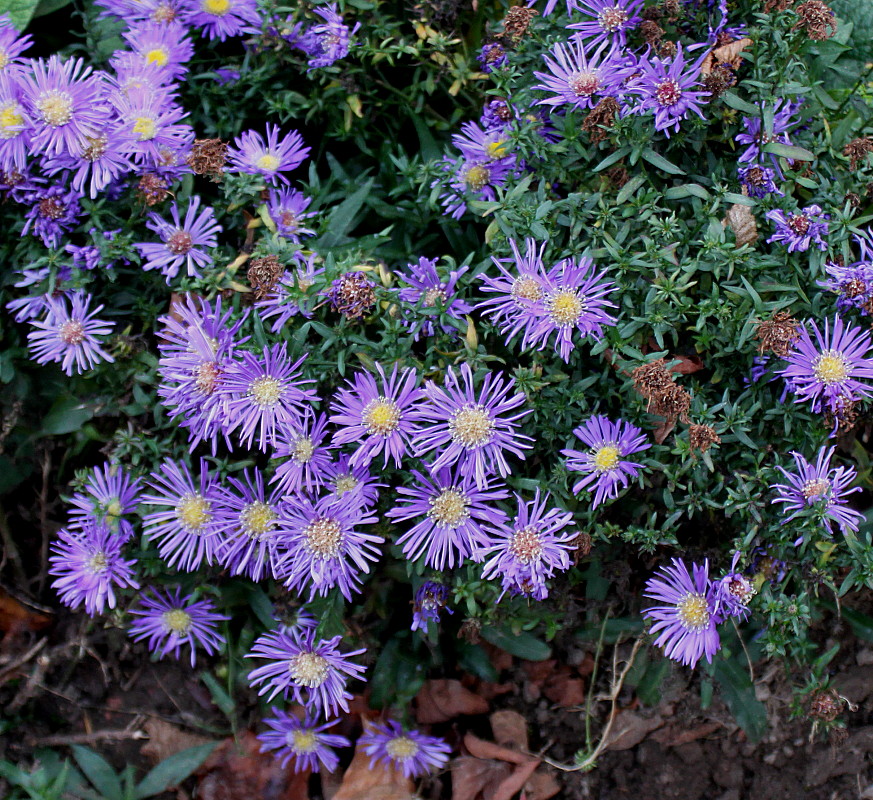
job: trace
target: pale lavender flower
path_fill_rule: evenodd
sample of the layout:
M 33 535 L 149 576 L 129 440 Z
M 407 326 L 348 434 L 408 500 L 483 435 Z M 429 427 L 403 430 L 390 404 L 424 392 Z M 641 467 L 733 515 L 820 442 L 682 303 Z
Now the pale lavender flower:
M 257 737 L 262 744 L 260 752 L 271 752 L 280 763 L 281 768 L 285 769 L 289 762 L 294 772 L 307 772 L 318 773 L 323 769 L 330 774 L 335 773 L 339 764 L 339 759 L 331 747 L 349 747 L 351 743 L 345 736 L 324 733 L 326 730 L 340 722 L 339 718 L 318 726 L 314 716 L 308 716 L 303 722 L 293 715 L 275 708 L 274 717 L 263 720 L 272 729 L 261 733 Z
M 120 127 L 130 136 L 132 142 L 131 153 L 135 162 L 159 170 L 168 170 L 181 174 L 181 170 L 178 165 L 190 149 L 194 136 L 193 128 L 184 121 L 188 114 L 174 99 L 167 89 L 151 87 L 145 84 L 130 87 L 126 92 L 112 92 L 111 99 L 121 121 Z
M 292 171 L 302 163 L 310 152 L 310 147 L 303 147 L 303 139 L 297 131 L 293 131 L 279 140 L 279 126 L 268 124 L 266 128 L 266 140 L 258 133 L 252 130 L 246 131 L 234 140 L 233 146 L 228 149 L 228 163 L 233 171 L 246 174 L 263 176 L 266 182 L 272 184 L 279 182 L 287 184 L 289 180 L 281 173 Z
M 214 604 L 207 599 L 197 601 L 191 593 L 182 598 L 181 589 L 177 587 L 174 592 L 154 589 L 154 597 L 143 596 L 139 607 L 131 608 L 130 613 L 136 618 L 130 625 L 128 633 L 134 641 L 147 640 L 149 651 L 158 653 L 158 659 L 170 654 L 179 661 L 182 647 L 186 644 L 190 649 L 190 664 L 193 669 L 196 663 L 196 651 L 199 646 L 209 655 L 219 652 L 226 643 L 225 637 L 218 632 L 218 623 L 231 618 L 216 612 Z
M 511 142 L 507 129 L 502 128 L 483 129 L 474 122 L 467 122 L 461 125 L 461 133 L 452 135 L 452 142 L 467 160 L 486 163 L 506 158 L 516 159 L 510 152 Z
M 223 42 L 229 37 L 260 33 L 261 21 L 256 0 L 194 0 L 184 5 L 183 20 L 186 24 L 201 28 L 203 36 L 213 40 L 217 39 Z
M 134 166 L 128 157 L 133 148 L 134 135 L 120 126 L 107 125 L 97 137 L 87 137 L 85 146 L 76 153 L 62 153 L 43 162 L 43 170 L 46 175 L 53 176 L 66 170 L 73 171 L 70 186 L 76 193 L 84 193 L 87 188 L 90 199 L 96 199 L 99 194 L 122 176 L 133 170 Z
M 187 29 L 177 22 L 164 23 L 149 21 L 132 28 L 123 34 L 134 54 L 145 64 L 154 64 L 165 77 L 163 83 L 169 83 L 181 79 L 188 71 L 187 63 L 193 57 L 194 49 L 192 42 L 186 37 Z
M 33 45 L 33 41 L 31 35 L 19 35 L 19 32 L 12 23 L 7 13 L 2 13 L 0 17 L 0 78 L 4 76 L 17 77 L 25 70 L 25 60 L 19 56 Z
M 549 97 L 539 100 L 538 104 L 558 107 L 568 105 L 572 108 L 592 109 L 600 97 L 616 95 L 625 79 L 634 71 L 627 67 L 625 61 L 615 47 L 605 40 L 591 56 L 586 56 L 585 46 L 581 41 L 572 39 L 568 42 L 556 44 L 544 59 L 548 72 L 533 72 L 541 82 L 531 88 L 551 93 Z
M 8 74 L 0 72 L 0 168 L 3 172 L 22 171 L 26 168 L 28 156 L 31 151 L 30 144 L 33 128 L 32 122 L 26 109 L 20 82 L 10 78 Z M 0 36 L 4 30 L 0 27 Z
M 516 167 L 516 156 L 510 155 L 493 161 L 472 160 L 462 156 L 454 159 L 445 157 L 439 166 L 442 172 L 447 173 L 449 188 L 440 195 L 439 202 L 453 219 L 460 219 L 467 210 L 467 202 L 471 195 L 479 200 L 492 201 L 496 198 L 495 186 L 502 186 Z M 431 185 L 432 187 L 443 186 L 446 178 L 438 178 Z
M 585 41 L 586 45 L 591 46 L 603 41 L 610 42 L 623 48 L 626 44 L 627 33 L 640 24 L 642 18 L 639 13 L 643 4 L 643 0 L 567 0 L 569 12 L 571 1 L 574 17 L 581 14 L 586 19 L 566 25 L 568 30 L 578 31 L 573 36 Z
M 824 286 L 830 291 L 840 295 L 837 299 L 837 309 L 841 314 L 845 314 L 852 308 L 857 309 L 863 315 L 870 315 L 873 305 L 873 264 L 869 260 L 856 262 L 846 266 L 832 262 L 826 262 L 825 267 L 829 280 L 818 285 Z
M 307 416 L 299 423 L 287 428 L 279 428 L 274 444 L 273 459 L 285 459 L 277 466 L 271 482 L 277 484 L 277 491 L 283 494 L 293 494 L 304 489 L 309 492 L 315 492 L 327 481 L 326 467 L 331 463 L 331 446 L 326 442 L 327 436 L 326 430 L 328 421 L 325 414 Z
M 72 507 L 70 511 L 70 527 L 82 528 L 88 518 L 108 527 L 110 531 L 121 536 L 127 541 L 133 534 L 133 526 L 125 517 L 138 509 L 141 484 L 140 478 L 132 480 L 127 472 L 118 465 L 107 462 L 100 467 L 95 467 L 89 475 L 84 487 L 84 492 L 74 494 L 70 500 Z
M 306 212 L 311 200 L 295 189 L 270 189 L 267 210 L 276 227 L 277 235 L 299 244 L 302 237 L 314 235 L 314 231 L 303 226 L 303 220 L 315 216 L 315 212 Z
M 567 469 L 588 473 L 572 488 L 575 494 L 594 484 L 595 494 L 591 509 L 595 508 L 607 499 L 617 497 L 619 490 L 627 486 L 630 480 L 638 475 L 643 465 L 626 459 L 629 455 L 646 450 L 651 446 L 639 428 L 622 420 L 613 424 L 606 416 L 595 415 L 573 432 L 590 449 L 586 452 L 570 449 L 561 450 L 562 455 L 568 456 Z
M 820 206 L 813 204 L 802 209 L 797 213 L 786 213 L 779 209 L 774 209 L 767 212 L 765 216 L 776 224 L 776 231 L 767 239 L 768 243 L 778 242 L 785 245 L 789 253 L 794 252 L 806 252 L 813 243 L 818 249 L 823 251 L 827 249 L 827 243 L 824 238 L 828 236 L 828 214 L 824 214 Z
M 660 633 L 655 642 L 656 646 L 663 647 L 667 657 L 693 668 L 703 656 L 711 664 L 713 655 L 720 649 L 721 645 L 717 627 L 718 619 L 715 614 L 715 595 L 708 574 L 708 561 L 704 562 L 703 566 L 692 564 L 692 574 L 681 559 L 673 558 L 673 566 L 663 566 L 646 584 L 644 596 L 660 603 L 643 611 L 644 616 L 655 621 L 651 628 L 651 634 Z
M 781 178 L 783 174 L 776 154 L 764 154 L 763 147 L 770 143 L 793 144 L 787 132 L 801 121 L 795 115 L 802 104 L 803 100 L 794 102 L 778 97 L 773 103 L 772 111 L 762 107 L 763 117 L 743 117 L 742 121 L 745 132 L 737 134 L 735 139 L 738 144 L 746 145 L 746 149 L 738 157 L 739 164 L 761 164 L 765 155 L 769 156 L 776 174 Z M 764 126 L 764 121 L 772 117 L 772 128 Z
M 449 272 L 446 280 L 441 277 L 436 268 L 437 260 L 420 257 L 417 265 L 412 263 L 407 265 L 407 272 L 398 271 L 398 276 L 409 286 L 399 289 L 398 296 L 400 300 L 430 310 L 454 319 L 459 320 L 472 311 L 472 305 L 457 297 L 456 284 L 460 277 L 468 270 L 467 265 Z M 435 335 L 438 321 L 436 313 L 418 315 L 410 311 L 401 318 L 401 323 L 411 331 L 416 342 L 420 337 L 431 337 Z M 438 323 L 441 330 L 447 334 L 458 335 L 458 328 L 446 323 Z
M 404 730 L 400 724 L 392 720 L 388 720 L 383 724 L 369 722 L 358 741 L 359 745 L 370 758 L 371 767 L 376 764 L 385 764 L 400 771 L 409 779 L 423 776 L 446 766 L 452 749 L 443 739 L 423 734 L 416 730 Z
M 367 508 L 374 506 L 378 499 L 380 489 L 386 488 L 386 484 L 380 482 L 372 476 L 369 467 L 363 464 L 352 465 L 350 457 L 346 454 L 340 454 L 336 460 L 325 465 L 322 469 L 325 487 L 330 493 L 330 497 L 348 504 L 357 504 Z

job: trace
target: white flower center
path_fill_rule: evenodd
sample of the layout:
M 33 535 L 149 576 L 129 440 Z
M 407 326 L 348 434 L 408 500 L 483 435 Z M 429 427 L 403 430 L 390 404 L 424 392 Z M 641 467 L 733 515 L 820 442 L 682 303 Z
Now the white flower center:
M 430 508 L 428 515 L 438 526 L 451 528 L 455 528 L 470 517 L 468 509 L 470 502 L 468 497 L 458 489 L 453 487 L 444 490 L 437 496 L 429 499 Z
M 514 556 L 516 560 L 523 564 L 529 564 L 534 561 L 539 559 L 542 553 L 543 549 L 539 531 L 536 526 L 528 526 L 524 528 L 515 530 L 508 548 L 510 553 Z
M 459 410 L 453 413 L 448 423 L 452 438 L 456 442 L 467 448 L 474 448 L 482 446 L 490 442 L 494 434 L 494 423 L 485 407 L 480 404 L 472 404 L 468 403 Z
M 290 658 L 289 667 L 289 672 L 293 681 L 298 684 L 310 688 L 316 688 L 325 682 L 329 673 L 329 665 L 326 659 L 313 652 L 302 652 Z

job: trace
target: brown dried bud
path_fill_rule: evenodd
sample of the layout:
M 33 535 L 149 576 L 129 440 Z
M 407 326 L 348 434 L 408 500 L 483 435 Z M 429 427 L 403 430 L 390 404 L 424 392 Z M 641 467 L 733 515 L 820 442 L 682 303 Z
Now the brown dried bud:
M 227 144 L 217 139 L 195 139 L 190 152 L 185 161 L 197 175 L 210 175 L 216 177 L 222 175 L 227 158 Z
M 834 36 L 837 31 L 837 24 L 834 12 L 821 0 L 807 0 L 795 9 L 799 19 L 792 29 L 802 28 L 806 33 L 809 39 L 817 41 L 825 40 Z
M 587 131 L 590 135 L 592 143 L 597 143 L 607 138 L 607 133 L 605 129 L 611 128 L 620 109 L 620 103 L 613 97 L 606 97 L 601 99 L 589 113 L 582 124 L 582 130 Z
M 836 690 L 832 689 L 823 689 L 817 691 L 811 696 L 810 700 L 808 713 L 810 718 L 827 722 L 833 722 L 842 711 L 843 707 L 843 703 Z
M 661 358 L 635 368 L 631 374 L 635 389 L 641 396 L 649 400 L 665 391 L 673 382 L 672 375 L 665 365 L 665 360 Z
M 794 0 L 766 0 L 763 11 L 767 13 L 781 12 L 787 9 L 793 4 Z
M 571 544 L 575 546 L 575 550 L 573 556 L 575 565 L 578 565 L 579 560 L 586 557 L 590 554 L 592 547 L 592 538 L 590 534 L 586 533 L 579 533 L 575 539 Z
M 248 281 L 253 290 L 256 300 L 260 300 L 269 295 L 286 271 L 276 255 L 268 255 L 263 257 L 252 259 L 247 274 Z
M 853 398 L 839 395 L 834 402 L 833 406 L 829 406 L 825 413 L 825 422 L 828 427 L 832 429 L 837 428 L 840 433 L 846 433 L 853 428 L 859 415 L 856 409 L 856 402 Z
M 862 138 L 857 138 L 846 144 L 842 151 L 844 156 L 850 158 L 850 169 L 853 171 L 857 169 L 861 161 L 864 160 L 869 153 L 873 152 L 873 141 L 867 136 Z
M 508 11 L 503 21 L 503 29 L 502 38 L 511 45 L 517 45 L 527 32 L 533 17 L 539 14 L 537 10 L 523 6 L 513 6 Z
M 718 444 L 722 441 L 713 428 L 707 425 L 697 424 L 692 424 L 689 428 L 689 436 L 690 446 L 692 451 L 698 450 L 701 452 L 706 452 L 712 444 Z
M 643 20 L 657 22 L 663 17 L 663 13 L 662 9 L 656 6 L 650 6 L 645 8 L 644 8 L 641 14 Z
M 861 197 L 856 193 L 852 192 L 848 192 L 845 197 L 845 202 L 849 203 L 852 207 L 852 208 L 857 210 L 861 204 Z
M 640 31 L 646 43 L 654 48 L 659 44 L 665 32 L 654 20 L 644 20 L 640 26 Z
M 481 621 L 475 618 L 466 618 L 460 627 L 458 634 L 458 638 L 462 638 L 471 644 L 478 644 L 481 640 L 480 634 L 482 627 Z
M 361 319 L 376 303 L 375 284 L 362 272 L 350 272 L 344 274 L 334 281 L 328 294 L 333 309 L 350 319 Z
M 791 345 L 800 335 L 800 324 L 786 311 L 780 311 L 773 315 L 770 320 L 760 322 L 754 337 L 760 341 L 758 352 L 762 354 L 767 350 L 772 351 L 777 357 L 784 358 L 791 350 Z
M 136 194 L 137 198 L 149 206 L 153 206 L 162 201 L 169 196 L 168 183 L 165 179 L 156 174 L 150 173 L 146 173 L 140 179 L 137 185 Z
M 660 7 L 664 16 L 666 16 L 670 21 L 674 21 L 684 14 L 681 0 L 664 0 Z
M 675 42 L 668 40 L 664 41 L 661 41 L 655 49 L 658 56 L 663 59 L 671 59 L 675 57 L 677 53 L 677 46 Z
M 685 389 L 672 382 L 662 393 L 651 398 L 649 405 L 651 412 L 669 419 L 679 418 L 685 423 L 688 418 L 687 413 L 691 405 L 691 396 Z
M 628 172 L 623 166 L 615 166 L 606 171 L 606 177 L 613 188 L 619 189 L 625 185 L 629 181 L 630 177 Z
M 709 74 L 704 76 L 703 81 L 704 86 L 711 96 L 711 99 L 717 98 L 730 88 L 737 84 L 737 80 L 736 75 L 731 64 L 727 62 L 723 62 L 716 65 Z M 752 169 L 760 169 L 756 167 Z

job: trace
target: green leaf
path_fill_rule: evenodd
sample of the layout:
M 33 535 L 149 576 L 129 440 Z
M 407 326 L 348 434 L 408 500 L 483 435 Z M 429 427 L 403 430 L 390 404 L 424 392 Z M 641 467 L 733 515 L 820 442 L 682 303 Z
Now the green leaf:
M 61 9 L 70 4 L 73 0 L 39 0 L 34 11 L 32 16 L 35 18 L 49 14 Z
M 484 626 L 481 631 L 481 636 L 491 644 L 517 657 L 531 661 L 542 661 L 548 659 L 551 654 L 551 648 L 544 642 L 527 632 L 514 633 L 505 626 Z
M 624 147 L 617 150 L 606 157 L 594 167 L 593 172 L 598 172 L 614 164 L 630 152 L 630 147 Z
M 72 750 L 74 758 L 85 775 L 105 800 L 124 800 L 121 783 L 113 768 L 98 754 L 91 749 L 78 745 L 73 745 Z
M 0 0 L 0 14 L 7 12 L 14 26 L 20 31 L 24 30 L 30 21 L 38 4 L 38 0 Z
M 645 176 L 635 176 L 634 178 L 630 179 L 620 191 L 616 199 L 616 204 L 620 205 L 626 202 L 630 197 L 634 195 L 639 188 L 644 184 L 646 180 Z
M 680 175 L 686 174 L 681 168 L 673 164 L 661 155 L 650 149 L 645 149 L 642 153 L 643 159 L 657 168 L 669 174 Z
M 422 118 L 416 114 L 412 114 L 411 118 L 420 142 L 422 159 L 426 162 L 437 161 L 442 155 L 442 150 L 437 144 L 428 126 Z
M 214 704 L 227 716 L 231 718 L 235 711 L 235 702 L 211 673 L 205 671 L 200 674 L 200 679 L 204 682 L 210 691 Z
M 777 142 L 772 142 L 764 145 L 763 152 L 795 160 L 807 161 L 811 162 L 815 160 L 815 155 L 808 150 L 804 148 L 793 145 L 788 145 Z
M 487 682 L 498 682 L 499 676 L 485 650 L 480 646 L 461 641 L 458 647 L 458 664 L 465 671 Z
M 382 708 L 392 705 L 403 707 L 418 693 L 425 681 L 425 670 L 415 654 L 406 649 L 408 644 L 395 637 L 385 645 L 374 668 L 368 684 L 371 691 L 370 702 L 374 708 Z
M 43 419 L 41 430 L 41 435 L 57 435 L 69 433 L 80 430 L 84 424 L 94 416 L 93 408 L 87 406 L 78 399 L 70 396 L 60 396 Z
M 748 116 L 757 117 L 761 117 L 761 109 L 758 107 L 740 98 L 732 92 L 725 92 L 721 97 L 729 107 L 742 112 Z
M 216 747 L 217 742 L 212 742 L 183 750 L 167 758 L 154 767 L 136 787 L 134 795 L 135 800 L 141 800 L 161 793 L 176 786 L 196 771 Z
M 352 228 L 356 216 L 364 204 L 371 190 L 374 180 L 370 179 L 356 191 L 331 211 L 328 221 L 328 231 L 318 239 L 318 246 L 325 249 L 337 246 Z
M 713 670 L 714 676 L 720 687 L 722 696 L 732 714 L 751 742 L 758 742 L 767 730 L 767 716 L 765 707 L 755 696 L 754 687 L 746 670 L 735 660 L 719 659 L 715 661 Z

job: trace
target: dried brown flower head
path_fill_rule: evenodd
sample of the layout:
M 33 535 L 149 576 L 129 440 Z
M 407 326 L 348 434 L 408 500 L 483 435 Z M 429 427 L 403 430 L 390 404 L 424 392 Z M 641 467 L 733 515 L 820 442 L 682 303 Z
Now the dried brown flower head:
M 672 382 L 662 393 L 651 397 L 649 404 L 649 410 L 653 413 L 669 419 L 679 418 L 684 422 L 688 422 L 688 414 L 691 404 L 691 396 L 685 389 Z
M 635 389 L 642 397 L 649 399 L 662 392 L 673 383 L 672 375 L 666 367 L 665 359 L 661 358 L 635 368 L 631 374 Z
M 209 175 L 217 177 L 223 174 L 224 166 L 226 162 L 228 145 L 216 137 L 215 139 L 195 139 L 190 152 L 185 161 L 197 175 Z
M 773 315 L 770 320 L 760 322 L 754 337 L 760 341 L 758 352 L 762 354 L 768 350 L 772 351 L 777 357 L 784 358 L 790 352 L 792 343 L 800 336 L 800 324 L 786 311 L 780 311 Z
M 140 179 L 137 185 L 136 192 L 137 198 L 149 206 L 153 206 L 162 201 L 169 196 L 168 183 L 165 179 L 154 173 L 146 173 Z
M 771 13 L 784 11 L 793 5 L 794 0 L 766 0 L 763 9 L 765 13 Z
M 574 565 L 578 565 L 579 560 L 586 557 L 590 554 L 592 547 L 592 538 L 590 534 L 586 533 L 579 533 L 575 539 L 570 544 L 576 547 L 573 554 Z
M 715 65 L 709 74 L 705 75 L 703 79 L 703 84 L 706 90 L 710 92 L 711 99 L 718 97 L 737 83 L 736 75 L 731 64 L 727 62 L 722 62 Z M 754 169 L 761 169 L 756 167 Z
M 607 129 L 612 127 L 620 108 L 619 102 L 614 97 L 606 97 L 601 99 L 589 113 L 582 124 L 582 129 L 588 132 L 593 143 L 599 142 L 607 138 Z
M 666 368 L 666 363 L 664 359 L 658 359 L 650 363 L 639 366 L 632 371 L 631 375 L 636 391 L 647 400 L 647 410 L 652 413 L 673 420 L 677 418 L 687 421 L 687 414 L 691 404 L 691 397 L 685 389 L 673 382 L 673 372 Z
M 503 21 L 503 29 L 502 38 L 511 45 L 516 45 L 524 36 L 527 32 L 533 17 L 539 14 L 537 10 L 523 6 L 513 6 L 508 11 Z
M 856 401 L 849 397 L 839 396 L 836 400 L 832 408 L 829 407 L 825 414 L 825 423 L 829 428 L 838 430 L 841 433 L 846 433 L 854 427 L 858 417 L 858 412 L 856 409 Z
M 478 644 L 481 640 L 480 634 L 482 627 L 481 621 L 475 618 L 466 618 L 461 626 L 458 633 L 458 637 L 463 639 L 471 644 Z
M 842 151 L 844 156 L 850 158 L 850 169 L 854 171 L 858 168 L 860 162 L 866 159 L 866 156 L 873 151 L 873 140 L 868 137 L 864 137 L 855 139 L 846 144 Z
M 834 721 L 841 712 L 843 708 L 843 703 L 837 691 L 833 689 L 822 689 L 817 691 L 810 697 L 808 716 L 814 720 L 821 721 L 830 722 Z
M 677 53 L 677 46 L 675 42 L 668 40 L 662 40 L 655 49 L 658 56 L 663 59 L 671 59 L 675 57 Z
M 610 184 L 614 188 L 619 189 L 629 182 L 630 177 L 627 169 L 621 166 L 615 166 L 606 171 L 605 175 Z
M 837 31 L 837 22 L 833 11 L 821 0 L 806 0 L 794 10 L 799 18 L 793 29 L 802 28 L 811 40 L 821 41 L 833 37 Z
M 681 0 L 664 0 L 660 7 L 663 16 L 667 17 L 669 21 L 676 21 L 679 17 L 684 15 L 684 13 Z
M 247 274 L 247 278 L 257 300 L 264 299 L 275 287 L 286 270 L 275 254 L 252 259 Z
M 329 293 L 330 301 L 333 309 L 350 319 L 359 319 L 364 317 L 376 303 L 375 285 L 364 272 L 347 272 L 334 282 Z
M 691 450 L 694 451 L 706 452 L 712 444 L 718 444 L 722 441 L 713 428 L 707 425 L 697 424 L 692 424 L 689 428 L 689 438 Z
M 663 10 L 657 6 L 650 6 L 643 9 L 641 15 L 644 21 L 659 21 L 663 16 Z
M 654 48 L 659 44 L 665 32 L 654 20 L 645 19 L 640 26 L 640 31 L 646 43 Z

